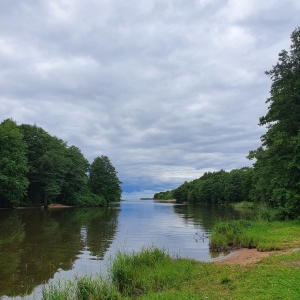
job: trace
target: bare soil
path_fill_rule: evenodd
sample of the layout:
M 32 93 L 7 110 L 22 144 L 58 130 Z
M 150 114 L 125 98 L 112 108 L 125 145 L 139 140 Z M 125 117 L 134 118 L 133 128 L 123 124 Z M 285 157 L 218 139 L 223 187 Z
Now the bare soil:
M 53 204 L 55 203 L 48 205 L 48 209 L 64 208 L 70 208 L 74 206 L 71 206 L 59 204 Z
M 273 253 L 278 253 L 278 251 L 271 251 L 261 252 L 256 249 L 251 249 L 243 248 L 238 250 L 234 251 L 227 255 L 215 261 L 216 264 L 235 264 L 246 265 L 251 263 L 255 263 L 261 261 L 263 258 L 268 256 Z

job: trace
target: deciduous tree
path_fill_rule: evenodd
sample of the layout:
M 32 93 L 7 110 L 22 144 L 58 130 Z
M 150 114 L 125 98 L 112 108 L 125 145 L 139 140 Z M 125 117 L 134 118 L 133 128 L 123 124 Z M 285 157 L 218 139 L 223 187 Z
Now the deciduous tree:
M 15 122 L 9 119 L 7 119 L 0 124 L 0 207 L 6 207 L 17 206 L 23 198 L 26 192 L 26 189 L 28 185 L 28 181 L 25 174 L 28 172 L 28 164 L 26 155 L 27 153 L 27 149 L 26 144 L 23 139 L 23 136 Z
M 262 146 L 256 150 L 249 153 L 249 159 L 256 158 L 254 165 L 257 181 L 255 192 L 255 196 L 273 206 L 282 208 L 285 213 L 291 216 L 295 216 L 300 215 L 300 112 L 300 26 L 291 33 L 291 46 L 289 52 L 285 50 L 280 52 L 278 62 L 270 71 L 265 73 L 270 76 L 272 82 L 270 96 L 266 102 L 269 105 L 267 114 L 260 118 L 260 125 L 267 127 L 267 131 L 261 138 L 262 142 Z
M 92 193 L 103 196 L 107 202 L 116 201 L 120 200 L 121 196 L 121 183 L 117 175 L 117 172 L 115 168 L 111 163 L 107 156 L 102 156 L 94 159 L 93 163 L 91 165 L 90 170 L 89 185 Z

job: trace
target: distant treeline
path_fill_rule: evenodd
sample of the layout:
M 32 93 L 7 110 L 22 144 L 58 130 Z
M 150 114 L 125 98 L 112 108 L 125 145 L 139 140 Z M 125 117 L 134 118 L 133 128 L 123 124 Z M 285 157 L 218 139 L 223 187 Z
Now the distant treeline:
M 186 182 L 174 190 L 155 194 L 154 198 L 176 198 L 179 202 L 186 201 L 193 203 L 220 203 L 246 201 L 250 200 L 258 203 L 262 203 L 274 208 L 284 217 L 295 218 L 300 216 L 300 63 L 300 26 L 291 33 L 291 43 L 290 51 L 282 50 L 279 55 L 279 59 L 277 63 L 271 70 L 266 72 L 272 81 L 270 96 L 266 101 L 268 105 L 268 112 L 259 121 L 259 125 L 267 127 L 267 131 L 261 138 L 262 144 L 259 148 L 249 153 L 248 158 L 255 160 L 252 168 L 244 168 L 228 172 L 222 171 L 211 173 L 206 173 L 201 177 L 191 182 Z
M 84 157 L 79 148 L 72 146 L 68 146 L 66 142 L 56 137 L 51 135 L 41 128 L 35 125 L 23 124 L 19 126 L 12 119 L 6 119 L 0 125 L 0 207 L 33 206 L 43 206 L 47 207 L 50 203 L 56 203 L 68 205 L 87 206 L 101 206 L 106 204 L 111 201 L 120 200 L 121 194 L 120 182 L 117 175 L 117 172 L 107 156 L 96 157 L 91 165 L 85 157 Z
M 206 173 L 198 179 L 196 179 L 190 182 L 186 182 L 174 190 L 154 194 L 154 199 L 175 199 L 179 202 L 181 202 L 211 204 L 220 204 L 247 201 L 251 201 L 251 191 L 253 187 L 254 177 L 254 172 L 252 168 L 245 168 L 234 170 L 227 172 L 223 170 L 217 172 L 212 172 Z

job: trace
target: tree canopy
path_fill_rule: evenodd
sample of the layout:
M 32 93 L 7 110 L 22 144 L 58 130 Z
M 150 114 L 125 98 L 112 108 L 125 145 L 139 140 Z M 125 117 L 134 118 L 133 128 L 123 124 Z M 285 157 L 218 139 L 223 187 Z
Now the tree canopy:
M 80 206 L 93 206 L 104 205 L 113 200 L 115 201 L 120 200 L 121 194 L 120 182 L 117 176 L 117 172 L 105 155 L 100 157 L 106 163 L 100 168 L 94 168 L 94 163 L 90 166 L 88 161 L 76 146 L 68 146 L 66 142 L 50 134 L 40 127 L 36 125 L 23 124 L 19 126 L 12 120 L 5 120 L 0 125 L 0 207 L 29 206 L 42 206 L 46 207 L 52 203 L 56 203 Z
M 102 156 L 100 157 L 96 157 L 91 165 L 90 170 L 90 179 L 89 183 L 92 192 L 105 198 L 109 202 L 118 200 L 121 196 L 121 189 L 120 185 L 121 183 L 118 178 L 117 172 L 107 156 Z
M 257 182 L 255 186 L 255 194 L 257 198 L 275 207 L 279 207 L 287 214 L 293 217 L 300 214 L 300 117 L 300 26 L 291 33 L 291 43 L 290 51 L 283 50 L 280 52 L 278 62 L 271 70 L 266 72 L 272 81 L 270 96 L 266 101 L 269 105 L 267 114 L 260 118 L 260 126 L 266 126 L 268 130 L 261 138 L 263 145 L 256 150 L 250 152 L 249 158 L 255 158 L 254 168 L 257 178 Z
M 24 197 L 29 182 L 26 175 L 29 169 L 27 155 L 27 146 L 23 138 L 23 136 L 20 130 L 14 121 L 7 119 L 0 124 L 0 207 L 18 206 L 20 201 Z

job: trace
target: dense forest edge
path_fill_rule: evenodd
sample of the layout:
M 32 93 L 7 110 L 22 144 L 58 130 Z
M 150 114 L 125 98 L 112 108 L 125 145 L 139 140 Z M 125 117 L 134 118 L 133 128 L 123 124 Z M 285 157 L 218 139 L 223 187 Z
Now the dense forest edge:
M 117 175 L 117 172 L 107 156 L 99 156 L 95 158 L 91 164 L 87 160 L 77 146 L 68 146 L 66 142 L 50 134 L 40 127 L 26 124 L 18 125 L 13 119 L 6 119 L 0 125 L 0 208 L 27 207 L 37 207 L 42 206 L 46 208 L 49 204 L 54 203 L 72 206 L 103 206 L 112 201 L 119 201 L 121 197 L 121 183 Z
M 279 53 L 279 58 L 277 64 L 273 66 L 271 70 L 266 72 L 272 82 L 270 92 L 270 97 L 265 101 L 268 105 L 268 113 L 259 119 L 259 126 L 265 126 L 267 130 L 265 134 L 261 136 L 261 145 L 258 149 L 250 151 L 247 158 L 254 161 L 252 168 L 245 167 L 227 172 L 223 170 L 216 172 L 208 172 L 199 178 L 189 182 L 185 182 L 174 190 L 156 193 L 153 199 L 175 199 L 179 202 L 217 204 L 226 204 L 244 201 L 250 201 L 254 203 L 254 207 L 269 207 L 272 211 L 272 216 L 277 219 L 296 218 L 300 216 L 300 63 L 300 26 L 291 33 L 291 45 L 289 51 L 283 50 Z

